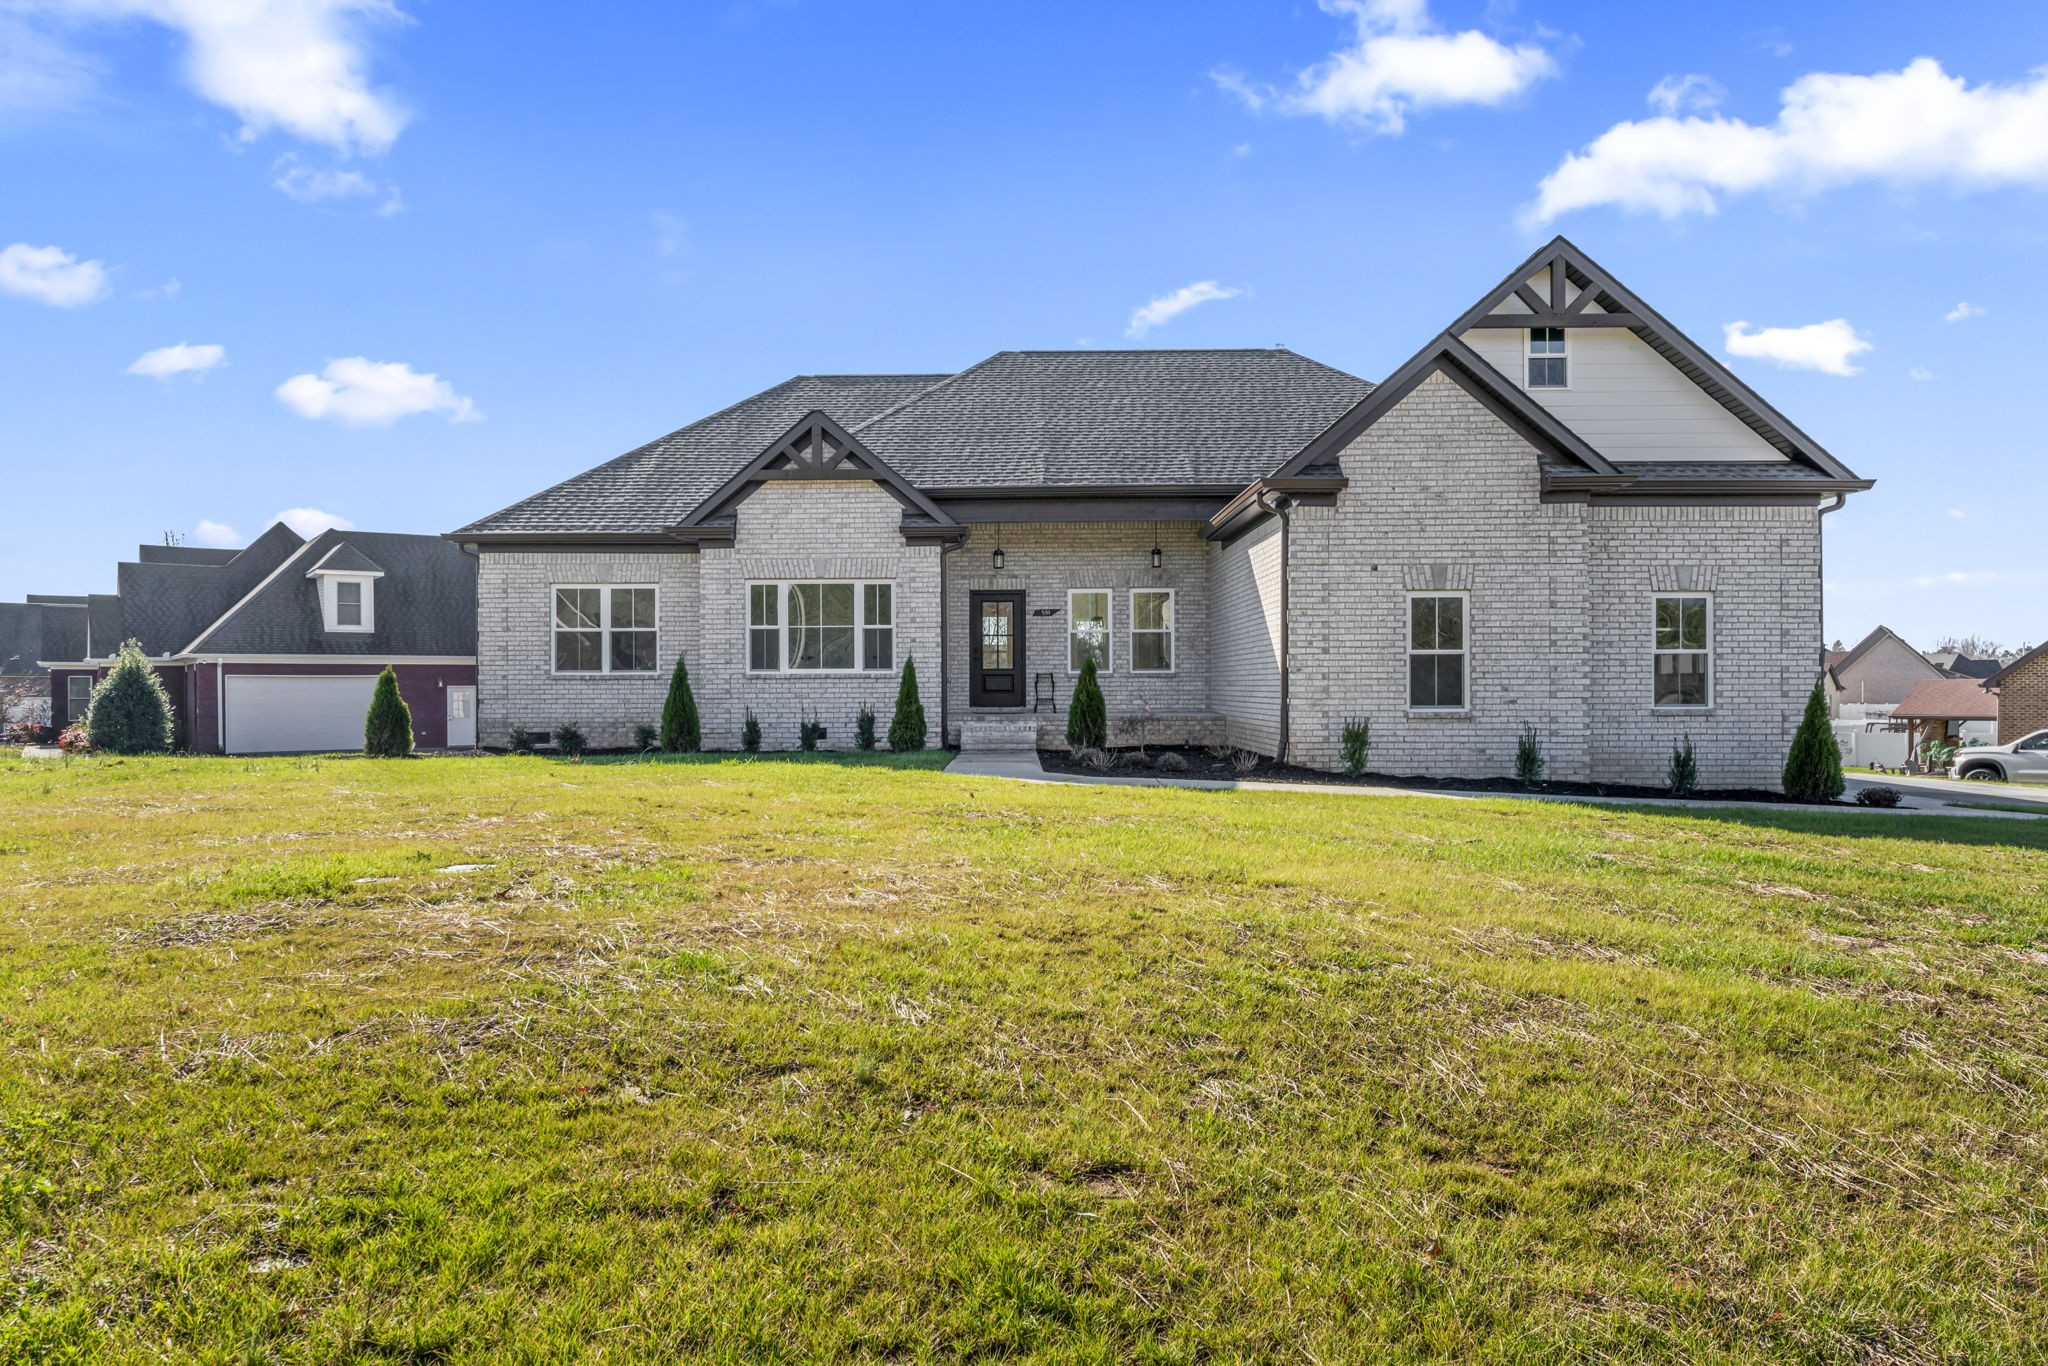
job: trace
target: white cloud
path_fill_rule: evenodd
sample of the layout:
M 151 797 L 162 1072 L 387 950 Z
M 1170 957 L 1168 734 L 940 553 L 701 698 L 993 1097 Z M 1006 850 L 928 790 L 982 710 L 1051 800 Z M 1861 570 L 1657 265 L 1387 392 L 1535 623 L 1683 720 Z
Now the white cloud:
M 1954 323 L 1985 315 L 1986 309 L 1981 306 L 1966 302 L 1960 302 L 1943 317 L 1946 322 Z
M 1724 346 L 1729 355 L 1769 360 L 1785 368 L 1811 369 L 1839 376 L 1853 376 L 1861 370 L 1851 362 L 1855 356 L 1873 349 L 1873 344 L 1859 336 L 1849 321 L 1840 318 L 1795 328 L 1776 327 L 1752 330 L 1749 323 L 1740 320 L 1724 326 Z
M 33 109 L 62 109 L 80 104 L 90 94 L 101 67 L 90 57 L 72 50 L 36 15 L 14 5 L 0 4 L 0 108 Z
M 1239 297 L 1246 292 L 1241 288 L 1222 286 L 1213 280 L 1204 280 L 1190 284 L 1170 293 L 1151 300 L 1134 311 L 1126 331 L 1127 337 L 1140 338 L 1152 329 L 1203 303 Z
M 456 393 L 451 385 L 434 374 L 420 374 L 404 363 L 375 362 L 361 356 L 331 360 L 321 374 L 299 374 L 280 384 L 275 392 L 279 400 L 299 415 L 311 419 L 330 418 L 351 426 L 384 426 L 411 414 L 447 412 L 453 422 L 481 420 L 471 399 Z
M 1718 107 L 1727 94 L 1724 87 L 1710 77 L 1695 73 L 1663 77 L 1649 92 L 1648 102 L 1662 114 L 1672 116 L 1690 112 L 1703 112 Z
M 324 169 L 299 164 L 296 157 L 288 155 L 278 161 L 274 168 L 278 173 L 273 182 L 273 187 L 300 204 L 313 204 L 333 200 L 381 196 L 383 202 L 378 209 L 379 216 L 389 217 L 403 210 L 403 200 L 396 186 L 381 182 L 353 169 Z
M 108 279 L 105 265 L 97 260 L 80 260 L 55 246 L 33 247 L 21 242 L 0 249 L 0 291 L 56 307 L 73 307 L 97 301 L 108 293 Z
M 1999 571 L 1952 571 L 1935 575 L 1916 576 L 1911 582 L 1921 588 L 1996 582 L 2003 580 L 2007 576 Z
M 1353 20 L 1355 43 L 1301 73 L 1294 89 L 1282 92 L 1255 85 L 1233 70 L 1220 69 L 1210 74 L 1216 84 L 1257 111 L 1271 104 L 1286 113 L 1315 115 L 1390 136 L 1402 133 L 1410 111 L 1462 104 L 1497 106 L 1558 71 L 1554 58 L 1541 47 L 1525 44 L 1508 45 L 1479 30 L 1443 32 L 1430 17 L 1425 0 L 1318 0 L 1325 12 Z
M 182 291 L 182 285 L 179 279 L 172 277 L 160 286 L 141 291 L 139 297 L 145 300 L 153 300 L 175 301 Z
M 298 507 L 280 511 L 270 520 L 283 523 L 302 537 L 309 539 L 331 529 L 352 530 L 356 525 L 345 517 L 316 508 Z
M 166 381 L 179 374 L 189 374 L 203 378 L 205 373 L 224 364 L 226 355 L 224 346 L 216 344 L 193 345 L 181 343 L 154 349 L 143 354 L 127 368 L 127 373 Z
M 1957 507 L 1951 507 L 1946 510 L 1947 516 L 1953 519 L 1965 519 L 1967 515 L 1964 509 Z
M 199 545 L 212 548 L 236 548 L 242 545 L 242 538 L 231 525 L 203 518 L 197 525 L 193 534 L 195 540 Z
M 407 122 L 407 113 L 389 93 L 372 88 L 365 30 L 373 22 L 406 22 L 406 16 L 389 0 L 26 0 L 27 5 L 63 20 L 138 18 L 161 24 L 185 37 L 185 77 L 200 96 L 235 113 L 242 121 L 242 140 L 251 140 L 274 128 L 345 153 L 380 153 L 389 147 Z
M 1931 381 L 1937 377 L 1934 371 L 1924 366 L 1912 366 L 1908 372 L 1909 378 L 1915 381 Z
M 1865 76 L 1814 72 L 1783 91 L 1778 119 L 1766 126 L 1720 116 L 1660 117 L 1617 124 L 1560 163 L 1542 182 L 1524 217 L 1533 226 L 1575 210 L 1603 204 L 1670 217 L 1715 212 L 1722 197 L 1771 190 L 1804 195 L 1860 181 L 1944 186 L 1959 192 L 2018 186 L 2048 186 L 2048 66 L 2018 85 L 1968 85 L 1926 57 L 1900 70 Z

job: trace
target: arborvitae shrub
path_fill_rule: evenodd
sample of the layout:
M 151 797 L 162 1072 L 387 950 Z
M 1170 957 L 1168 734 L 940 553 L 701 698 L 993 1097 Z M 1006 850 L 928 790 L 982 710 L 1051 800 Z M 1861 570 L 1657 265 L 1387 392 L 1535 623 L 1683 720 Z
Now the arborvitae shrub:
M 1516 778 L 1523 783 L 1533 785 L 1541 782 L 1545 768 L 1545 761 L 1538 735 L 1533 726 L 1525 724 L 1517 741 L 1514 768 Z
M 762 734 L 760 722 L 750 708 L 745 711 L 742 730 L 742 746 L 744 751 L 751 754 L 759 753 L 762 746 Z
M 587 750 L 588 742 L 583 732 L 574 723 L 564 723 L 554 728 L 553 737 L 557 751 L 566 757 L 578 758 Z
M 902 674 L 895 709 L 888 732 L 888 743 L 892 751 L 902 752 L 922 750 L 926 745 L 927 729 L 913 658 L 907 656 Z
M 660 731 L 660 747 L 667 752 L 695 752 L 701 749 L 701 724 L 698 709 L 692 691 L 684 658 L 679 653 L 662 713 Z
M 855 743 L 858 750 L 871 751 L 875 749 L 877 741 L 877 719 L 873 710 L 864 704 L 857 713 L 855 724 Z
M 1098 681 L 1095 661 L 1092 656 L 1086 659 L 1070 696 L 1066 737 L 1071 749 L 1104 749 L 1108 743 L 1108 727 L 1105 701 Z
M 1818 682 L 1809 697 L 1803 718 L 1793 740 L 1782 775 L 1782 787 L 1785 794 L 1797 800 L 1819 803 L 1830 802 L 1840 796 L 1845 787 L 1839 748 L 1827 714 L 1825 697 Z
M 388 666 L 378 677 L 365 721 L 364 753 L 369 757 L 386 758 L 408 757 L 413 751 L 413 731 L 410 710 L 401 696 L 393 667 Z
M 91 749 L 121 755 L 168 752 L 172 748 L 174 730 L 171 700 L 138 643 L 133 638 L 122 645 L 109 675 L 93 689 L 85 727 Z
M 1698 787 L 1699 772 L 1697 759 L 1693 743 L 1688 735 L 1672 749 L 1667 771 L 1667 787 L 1673 796 L 1682 796 L 1690 793 Z
M 1354 718 L 1344 721 L 1342 732 L 1342 760 L 1345 772 L 1350 776 L 1356 777 L 1365 773 L 1368 767 L 1370 743 L 1370 724 L 1367 718 Z

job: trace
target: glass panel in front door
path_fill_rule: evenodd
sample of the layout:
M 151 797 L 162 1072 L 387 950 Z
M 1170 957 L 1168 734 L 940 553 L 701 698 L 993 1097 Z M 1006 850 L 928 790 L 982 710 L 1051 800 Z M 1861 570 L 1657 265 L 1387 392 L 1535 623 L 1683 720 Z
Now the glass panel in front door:
M 981 664 L 983 669 L 1007 669 L 1013 667 L 1014 604 L 1007 602 L 986 602 L 982 604 L 981 627 Z

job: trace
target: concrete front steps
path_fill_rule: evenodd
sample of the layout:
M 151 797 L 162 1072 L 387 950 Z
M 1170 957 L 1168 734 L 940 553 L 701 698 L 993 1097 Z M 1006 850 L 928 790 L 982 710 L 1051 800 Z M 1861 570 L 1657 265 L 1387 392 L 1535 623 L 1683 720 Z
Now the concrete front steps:
M 964 755 L 991 754 L 1036 754 L 1039 742 L 1037 721 L 1029 718 L 970 717 L 963 720 L 961 726 L 960 752 Z

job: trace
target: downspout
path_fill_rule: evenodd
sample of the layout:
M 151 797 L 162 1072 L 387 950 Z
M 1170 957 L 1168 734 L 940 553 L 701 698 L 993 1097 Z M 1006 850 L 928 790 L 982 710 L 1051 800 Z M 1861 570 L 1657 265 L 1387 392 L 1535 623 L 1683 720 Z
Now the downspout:
M 1278 517 L 1281 525 L 1281 545 L 1278 743 L 1276 761 L 1286 763 L 1290 740 L 1290 646 L 1291 642 L 1289 592 L 1291 572 L 1291 511 L 1295 501 L 1289 494 L 1260 493 L 1257 504 L 1261 509 Z
M 950 669 L 948 646 L 948 625 L 949 617 L 947 557 L 964 548 L 971 536 L 970 527 L 957 543 L 942 545 L 940 554 L 939 643 L 938 679 L 940 687 L 940 717 L 939 748 L 945 748 L 947 744 L 949 713 Z
M 1817 517 L 1817 539 L 1823 540 L 1816 557 L 1817 569 L 1817 598 L 1823 602 L 1823 615 L 1817 655 L 1817 683 L 1821 682 L 1826 670 L 1827 639 L 1824 624 L 1824 535 L 1819 523 L 1825 516 L 1845 506 L 1847 496 L 1846 492 L 1838 492 L 1832 495 L 1833 502 L 1818 506 Z

